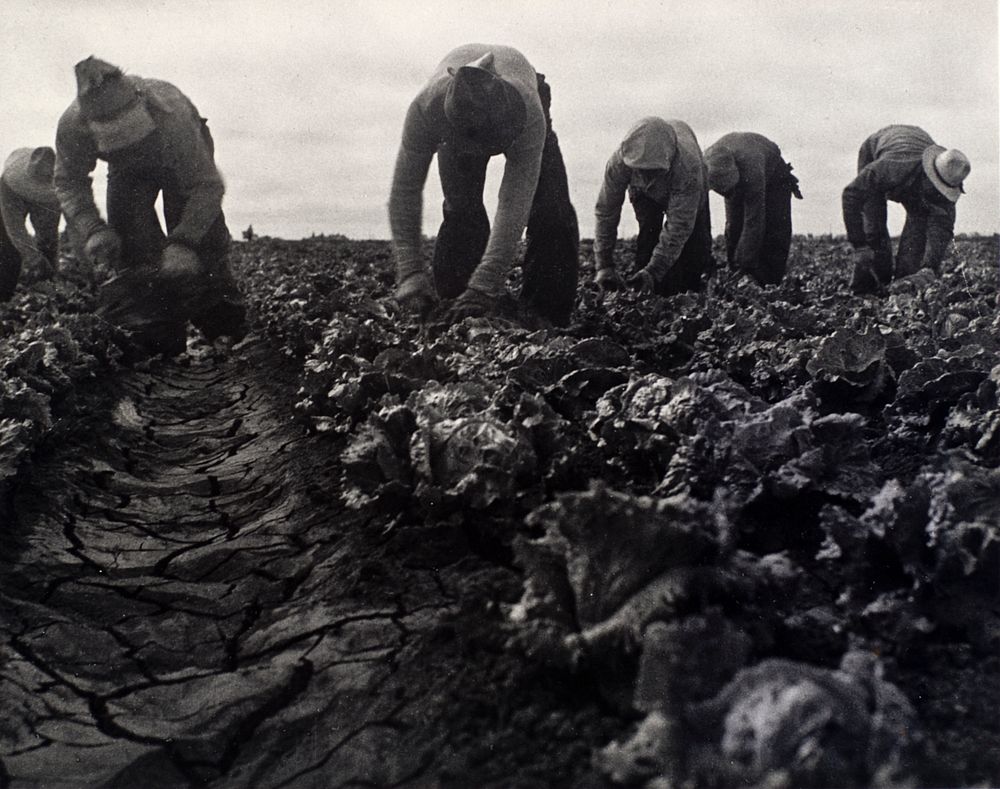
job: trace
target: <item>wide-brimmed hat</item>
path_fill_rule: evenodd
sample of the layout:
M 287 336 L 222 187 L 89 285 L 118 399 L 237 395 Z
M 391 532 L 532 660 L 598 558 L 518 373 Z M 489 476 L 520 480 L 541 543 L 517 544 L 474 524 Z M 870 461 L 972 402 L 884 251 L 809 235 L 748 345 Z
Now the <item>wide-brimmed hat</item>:
M 149 113 L 137 83 L 126 75 L 117 67 L 92 56 L 76 64 L 77 100 L 83 117 L 94 138 L 100 152 L 105 153 L 116 151 L 139 142 L 155 130 L 155 123 Z
M 971 165 L 967 157 L 960 151 L 956 149 L 946 149 L 942 146 L 936 145 L 931 145 L 924 150 L 922 158 L 924 172 L 940 193 L 952 202 L 956 202 L 964 191 L 962 184 L 971 170 Z
M 708 174 L 708 185 L 710 189 L 724 196 L 730 193 L 737 185 L 739 181 L 739 172 L 734 156 L 728 149 L 711 146 L 706 150 L 704 158 Z
M 452 78 L 445 94 L 444 111 L 449 122 L 461 138 L 496 153 L 504 151 L 524 129 L 527 116 L 525 103 L 517 88 L 495 72 L 493 53 L 488 53 L 457 69 L 449 67 L 448 72 Z
M 660 117 L 650 116 L 640 120 L 629 130 L 620 146 L 621 157 L 626 166 L 633 169 L 669 170 L 677 149 L 677 135 L 672 126 Z
M 21 197 L 32 202 L 47 204 L 59 204 L 52 183 L 55 158 L 55 153 L 52 147 L 43 147 L 33 148 L 26 147 L 14 150 L 6 159 L 3 170 L 3 180 L 11 190 Z

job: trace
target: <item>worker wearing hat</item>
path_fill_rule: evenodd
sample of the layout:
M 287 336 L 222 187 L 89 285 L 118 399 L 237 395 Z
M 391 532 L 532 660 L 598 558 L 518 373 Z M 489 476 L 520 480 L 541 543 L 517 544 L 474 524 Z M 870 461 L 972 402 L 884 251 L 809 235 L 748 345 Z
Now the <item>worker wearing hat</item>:
M 706 172 L 701 150 L 693 131 L 684 121 L 645 117 L 633 126 L 608 160 L 595 211 L 596 220 L 594 246 L 597 284 L 605 289 L 618 289 L 623 283 L 614 266 L 614 250 L 622 207 L 627 193 L 632 204 L 639 227 L 635 255 L 634 272 L 626 284 L 642 292 L 669 295 L 702 288 L 703 276 L 714 270 Z
M 214 161 L 214 144 L 205 121 L 183 92 L 167 82 L 123 74 L 119 68 L 91 56 L 76 65 L 77 97 L 60 118 L 57 132 L 54 186 L 67 221 L 83 240 L 85 256 L 92 263 L 120 273 L 105 290 L 105 313 L 131 332 L 138 343 L 151 352 L 174 353 L 184 349 L 185 323 L 190 319 L 210 340 L 225 335 L 239 339 L 245 332 L 245 308 L 226 261 L 231 239 L 222 210 L 224 183 Z M 102 218 L 94 202 L 90 176 L 99 158 L 108 162 L 107 223 Z M 162 227 L 153 206 L 161 192 L 166 231 Z
M 58 232 L 60 217 L 59 203 L 52 185 L 52 178 L 55 155 L 51 147 L 20 148 L 12 152 L 5 161 L 0 179 L 0 213 L 3 221 L 0 225 L 0 300 L 9 300 L 15 291 L 23 266 L 40 276 L 49 276 L 54 272 L 58 255 Z M 26 224 L 29 218 L 35 235 L 28 233 Z
M 396 298 L 404 306 L 423 317 L 442 299 L 454 300 L 444 315 L 450 320 L 494 314 L 506 293 L 506 279 L 513 265 L 521 235 L 528 228 L 521 299 L 535 313 L 557 325 L 567 324 L 573 306 L 578 272 L 578 230 L 576 214 L 570 202 L 564 164 L 551 123 L 549 86 L 520 52 L 508 46 L 468 44 L 448 53 L 408 108 L 396 163 L 388 208 L 396 265 Z M 430 274 L 421 253 L 422 195 L 431 160 L 436 153 L 444 198 L 443 222 L 437 235 Z M 506 158 L 496 214 L 491 228 L 482 197 L 489 158 L 501 154 Z
M 801 199 L 797 178 L 791 174 L 792 167 L 782 157 L 779 147 L 765 136 L 751 132 L 733 132 L 723 136 L 705 151 L 709 188 L 725 198 L 726 219 L 725 238 L 729 265 L 750 275 L 761 284 L 778 284 L 785 275 L 792 231 L 791 200 L 793 195 Z
M 924 130 L 912 125 L 892 125 L 879 130 L 867 138 L 859 151 L 857 176 L 843 191 L 842 200 L 844 220 L 849 240 L 855 249 L 852 288 L 857 293 L 876 292 L 895 277 L 906 276 L 926 267 L 938 272 L 954 232 L 955 204 L 964 190 L 962 186 L 971 169 L 969 159 L 960 151 L 937 145 Z M 887 225 L 887 199 L 903 204 L 906 215 L 894 266 L 891 243 Z

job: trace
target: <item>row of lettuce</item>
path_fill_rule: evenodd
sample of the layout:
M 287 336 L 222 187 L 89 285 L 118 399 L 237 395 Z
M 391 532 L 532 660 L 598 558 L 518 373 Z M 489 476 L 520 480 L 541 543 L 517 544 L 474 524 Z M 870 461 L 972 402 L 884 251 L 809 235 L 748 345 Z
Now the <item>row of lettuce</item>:
M 95 315 L 96 287 L 94 274 L 74 266 L 69 260 L 55 279 L 23 283 L 12 299 L 0 304 L 0 517 L 0 521 L 13 519 L 12 497 L 18 480 L 30 471 L 31 461 L 40 445 L 57 434 L 62 427 L 72 424 L 82 408 L 79 394 L 91 384 L 114 374 L 122 355 L 120 333 Z
M 524 596 L 506 612 L 510 645 L 532 659 L 591 676 L 611 702 L 644 716 L 633 737 L 594 754 L 594 765 L 613 782 L 652 786 L 686 777 L 717 784 L 815 785 L 820 775 L 838 785 L 904 786 L 915 781 L 927 746 L 915 710 L 873 654 L 896 661 L 917 660 L 928 640 L 969 642 L 981 655 L 997 654 L 997 627 L 978 613 L 996 606 L 1000 553 L 1000 320 L 996 309 L 997 239 L 958 239 L 940 278 L 925 271 L 896 282 L 884 298 L 847 296 L 848 251 L 834 239 L 795 239 L 789 278 L 768 290 L 723 269 L 703 292 L 664 299 L 602 293 L 584 283 L 573 325 L 566 331 L 531 331 L 495 319 L 421 327 L 394 309 L 389 244 L 321 238 L 297 243 L 259 239 L 234 251 L 258 332 L 302 369 L 296 415 L 342 456 L 344 503 L 369 512 L 380 529 L 395 523 L 452 523 L 473 532 L 524 571 Z M 66 272 L 55 280 L 26 287 L 0 309 L 0 514 L 11 517 L 11 492 L 39 446 L 80 415 L 81 393 L 120 367 L 120 336 L 94 313 L 95 285 L 89 274 Z
M 788 278 L 768 290 L 724 268 L 702 293 L 659 299 L 582 287 L 574 322 L 568 331 L 532 331 L 495 319 L 419 327 L 390 301 L 391 269 L 388 244 L 321 239 L 295 244 L 262 240 L 242 249 L 242 268 L 261 329 L 303 366 L 297 414 L 311 429 L 330 437 L 343 462 L 342 497 L 386 529 L 394 523 L 454 523 L 511 555 L 525 574 L 524 598 L 507 613 L 512 648 L 571 671 L 590 671 L 610 698 L 647 716 L 634 738 L 595 755 L 595 765 L 612 781 L 637 785 L 695 775 L 710 781 L 812 786 L 820 775 L 838 785 L 904 786 L 916 779 L 926 747 L 913 709 L 873 655 L 913 661 L 928 639 L 968 641 L 985 655 L 1000 649 L 997 630 L 973 613 L 996 599 L 1000 556 L 1000 325 L 996 308 L 996 238 L 958 239 L 942 277 L 927 271 L 896 281 L 884 298 L 848 296 L 848 248 L 833 238 L 796 239 Z

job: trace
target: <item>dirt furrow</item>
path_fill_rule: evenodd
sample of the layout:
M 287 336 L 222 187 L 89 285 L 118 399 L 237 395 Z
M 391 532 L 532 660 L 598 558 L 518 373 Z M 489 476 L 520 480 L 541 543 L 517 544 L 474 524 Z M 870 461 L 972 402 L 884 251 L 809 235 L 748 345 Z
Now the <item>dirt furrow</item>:
M 372 513 L 346 513 L 336 502 L 337 452 L 307 436 L 291 419 L 290 395 L 265 348 L 251 343 L 228 357 L 204 355 L 128 373 L 91 395 L 91 414 L 44 449 L 17 495 L 0 563 L 5 579 L 0 604 L 0 691 L 6 707 L 0 730 L 0 786 L 271 786 L 390 785 L 417 779 L 444 736 L 441 677 L 425 677 L 424 657 L 432 651 L 444 676 L 463 657 L 454 637 L 439 635 L 461 596 L 459 574 L 444 580 L 440 560 L 420 547 L 421 537 L 389 538 L 364 526 Z

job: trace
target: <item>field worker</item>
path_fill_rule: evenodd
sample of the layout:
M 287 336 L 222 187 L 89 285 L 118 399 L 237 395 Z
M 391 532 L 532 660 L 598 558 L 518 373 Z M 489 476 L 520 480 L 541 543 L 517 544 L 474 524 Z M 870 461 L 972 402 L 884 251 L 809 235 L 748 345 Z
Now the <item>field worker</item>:
M 440 299 L 455 299 L 444 316 L 449 320 L 496 313 L 523 232 L 528 228 L 521 298 L 527 307 L 558 326 L 567 324 L 574 304 L 578 272 L 578 224 L 569 196 L 564 163 L 550 119 L 550 87 L 520 52 L 504 45 L 467 44 L 448 53 L 408 108 L 394 173 L 388 209 L 397 269 L 395 297 L 405 308 L 424 317 Z M 443 218 L 434 249 L 431 280 L 421 254 L 422 194 L 431 161 L 436 152 L 444 199 Z M 501 153 L 506 158 L 492 230 L 482 199 L 489 158 Z
M 64 215 L 83 241 L 84 255 L 92 263 L 120 273 L 104 288 L 105 314 L 131 332 L 136 343 L 150 352 L 178 353 L 185 348 L 185 323 L 190 319 L 210 341 L 223 335 L 238 339 L 245 334 L 245 308 L 226 261 L 231 240 L 222 210 L 223 180 L 214 162 L 214 143 L 205 121 L 188 98 L 170 83 L 123 74 L 120 69 L 91 56 L 76 65 L 77 97 L 60 118 L 57 131 L 54 184 Z M 107 223 L 102 219 L 94 202 L 90 176 L 99 158 L 108 162 Z M 153 205 L 162 192 L 165 235 Z
M 701 150 L 692 129 L 682 121 L 648 117 L 635 124 L 607 162 L 603 183 L 597 202 L 594 246 L 597 284 L 605 289 L 618 289 L 623 283 L 614 266 L 613 256 L 622 207 L 627 191 L 639 226 L 635 256 L 635 270 L 626 284 L 640 292 L 670 295 L 688 290 L 701 290 L 702 276 L 714 270 L 706 172 Z
M 972 168 L 963 152 L 938 146 L 924 130 L 911 125 L 890 125 L 867 137 L 859 152 L 857 177 L 843 190 L 842 201 L 844 220 L 849 241 L 855 249 L 852 290 L 857 293 L 876 292 L 895 277 L 908 276 L 924 266 L 939 273 L 941 263 L 953 235 L 956 212 L 955 204 L 963 190 L 962 184 Z M 899 242 L 894 269 L 891 243 L 887 225 L 887 199 L 901 203 L 906 211 L 906 219 Z
M 783 160 L 779 146 L 762 135 L 750 132 L 734 132 L 725 135 L 705 151 L 709 188 L 725 198 L 726 218 L 725 236 L 728 262 L 730 266 L 751 276 L 761 284 L 778 284 L 785 275 L 792 231 L 791 212 L 791 196 L 802 198 L 797 178 L 791 174 L 792 166 Z
M 52 179 L 55 156 L 54 150 L 49 147 L 20 148 L 12 152 L 5 161 L 0 181 L 0 212 L 2 219 L 0 226 L 0 301 L 7 301 L 13 296 L 23 267 L 42 278 L 53 275 L 58 259 L 58 232 L 60 217 L 59 202 L 52 185 Z M 30 218 L 34 236 L 28 232 L 25 221 Z

